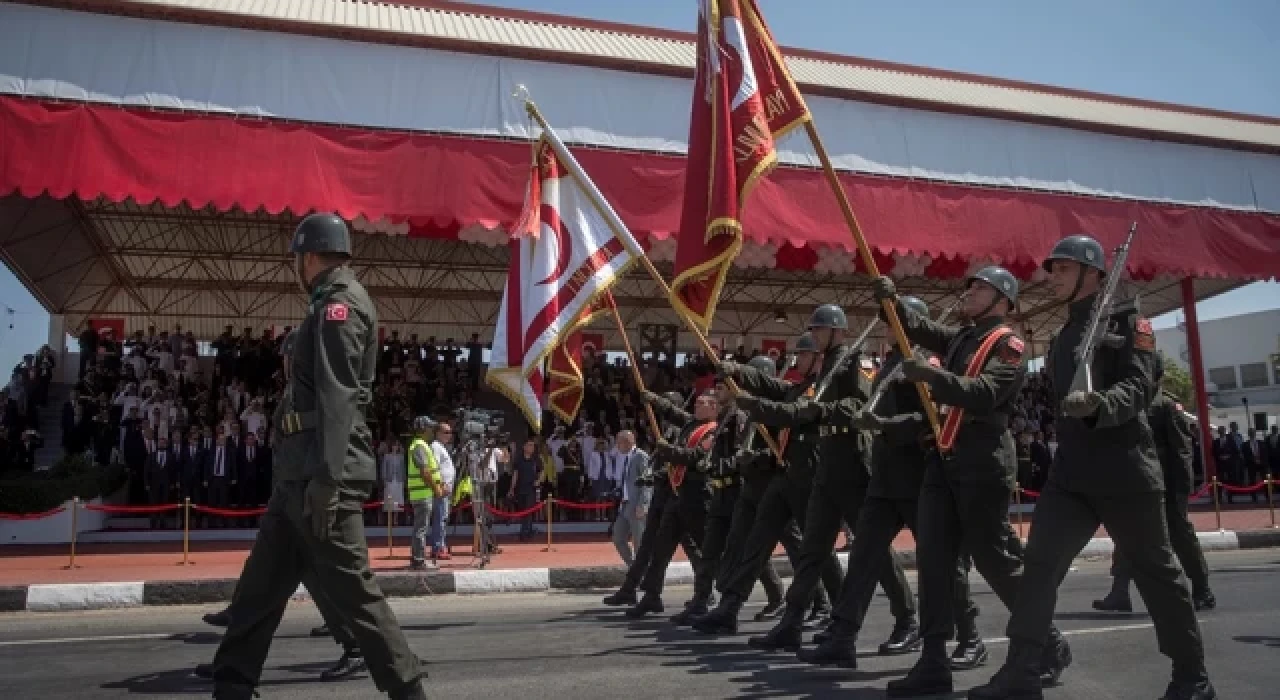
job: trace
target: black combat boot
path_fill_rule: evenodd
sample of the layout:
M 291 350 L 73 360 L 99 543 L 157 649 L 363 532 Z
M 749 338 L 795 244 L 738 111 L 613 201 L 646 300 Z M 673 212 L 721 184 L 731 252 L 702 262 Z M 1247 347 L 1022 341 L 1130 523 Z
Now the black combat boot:
M 982 665 L 987 661 L 989 656 L 988 651 L 977 630 L 976 615 L 965 615 L 957 621 L 957 644 L 950 658 L 950 667 L 955 671 L 970 670 Z
M 216 613 L 210 613 L 203 616 L 202 620 L 207 624 L 217 627 L 228 627 L 230 623 L 230 615 L 229 608 Z
M 1161 700 L 1214 700 L 1217 696 L 1216 691 L 1211 684 L 1202 663 L 1197 663 L 1191 665 L 1183 666 L 1175 663 L 1172 679 Z
M 889 638 L 879 646 L 878 651 L 880 655 L 902 655 L 920 650 L 922 645 L 917 622 L 913 616 L 897 621 Z
M 1092 606 L 1095 610 L 1106 612 L 1130 613 L 1133 609 L 1129 591 L 1129 585 L 1127 580 L 1113 579 L 1113 585 L 1111 591 L 1102 599 L 1093 601 Z
M 630 588 L 625 585 L 616 592 L 606 597 L 602 601 L 604 605 L 611 606 L 629 606 L 637 604 L 636 592 L 634 588 Z
M 711 594 L 695 594 L 695 597 L 686 604 L 683 610 L 670 618 L 671 623 L 682 626 L 691 625 L 698 619 L 708 614 L 709 610 L 709 606 L 712 601 Z
M 1202 591 L 1193 593 L 1193 602 L 1196 611 L 1212 610 L 1216 607 L 1216 599 L 1214 595 L 1209 589 Z
M 831 623 L 824 632 L 826 638 L 814 649 L 802 649 L 797 652 L 797 658 L 804 663 L 823 666 L 837 666 L 849 669 L 857 669 L 856 642 L 856 633 L 852 624 L 835 616 Z
M 736 634 L 738 630 L 738 617 L 742 607 L 742 599 L 734 593 L 725 593 L 717 607 L 710 612 L 696 620 L 693 624 L 694 629 L 707 634 Z
M 803 623 L 805 628 L 811 629 L 820 628 L 824 628 L 830 624 L 832 608 L 830 601 L 824 596 L 815 596 L 813 603 Z
M 754 621 L 758 622 L 776 619 L 782 611 L 785 605 L 785 599 L 780 599 L 768 601 L 764 607 L 754 615 Z
M 427 696 L 420 681 L 416 680 L 400 688 L 389 693 L 390 700 L 427 700 Z
M 326 625 L 322 625 L 312 629 L 310 632 L 310 637 L 328 637 L 332 636 L 329 627 Z
M 665 609 L 662 601 L 659 595 L 646 592 L 637 604 L 626 611 L 626 616 L 630 618 L 637 619 L 641 618 L 650 613 L 662 613 Z
M 1040 680 L 1041 680 L 1041 687 L 1052 687 L 1058 684 L 1059 678 L 1073 660 L 1072 651 L 1066 639 L 1056 627 L 1051 625 L 1042 652 Z
M 754 648 L 771 651 L 782 650 L 793 652 L 800 650 L 804 613 L 789 605 L 776 625 L 766 635 L 759 637 L 752 637 L 748 639 L 748 645 Z
M 968 700 L 1044 700 L 1040 682 L 1040 672 L 1041 658 L 1044 652 L 1041 647 L 1014 640 L 1010 642 L 1010 647 L 1007 660 L 987 684 L 973 688 L 967 694 Z
M 367 663 L 358 650 L 346 650 L 338 661 L 332 666 L 321 672 L 320 679 L 325 682 L 342 680 L 367 670 Z
M 932 637 L 924 640 L 922 653 L 919 660 L 904 678 L 891 681 L 887 684 L 886 693 L 888 697 L 911 697 L 950 694 L 953 690 L 952 676 L 945 650 L 945 639 L 941 637 Z

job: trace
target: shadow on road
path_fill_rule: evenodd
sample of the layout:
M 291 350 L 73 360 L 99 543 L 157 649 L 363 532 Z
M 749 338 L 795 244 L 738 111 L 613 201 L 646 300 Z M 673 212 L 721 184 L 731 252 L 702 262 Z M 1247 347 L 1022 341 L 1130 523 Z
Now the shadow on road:
M 1256 644 L 1276 648 L 1280 648 L 1280 637 L 1270 636 L 1236 636 L 1231 639 L 1238 642 L 1250 644 Z

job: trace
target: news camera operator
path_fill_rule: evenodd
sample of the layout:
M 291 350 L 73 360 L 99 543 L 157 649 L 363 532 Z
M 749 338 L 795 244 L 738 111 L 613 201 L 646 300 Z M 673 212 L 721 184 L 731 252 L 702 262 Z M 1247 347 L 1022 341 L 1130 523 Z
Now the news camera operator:
M 502 431 L 504 417 L 499 413 L 475 409 L 469 410 L 461 409 L 457 411 L 458 447 L 454 457 L 460 478 L 457 490 L 459 497 L 465 491 L 470 498 L 474 525 L 479 531 L 479 548 L 475 554 L 481 567 L 488 562 L 490 555 L 500 552 L 493 537 L 488 506 L 493 497 L 495 486 L 498 478 L 497 463 L 503 455 L 501 446 L 509 442 L 510 436 Z

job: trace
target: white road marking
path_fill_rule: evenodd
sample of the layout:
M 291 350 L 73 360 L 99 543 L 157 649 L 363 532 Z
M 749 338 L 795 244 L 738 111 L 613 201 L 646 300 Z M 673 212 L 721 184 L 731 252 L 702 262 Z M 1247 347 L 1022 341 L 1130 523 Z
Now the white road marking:
M 20 640 L 0 641 L 0 647 L 10 647 L 55 644 L 62 644 L 109 641 L 131 641 L 153 639 L 165 639 L 174 637 L 174 633 L 144 633 L 129 635 L 114 635 L 90 637 L 75 637 L 42 639 Z
M 1153 628 L 1155 623 L 1148 622 L 1125 625 L 1120 625 L 1095 628 L 1088 628 L 1072 630 L 1061 630 L 1064 636 L 1078 636 L 1103 633 L 1128 631 Z M 1006 643 L 1009 641 L 1007 637 L 996 637 L 982 640 L 988 644 L 993 644 Z

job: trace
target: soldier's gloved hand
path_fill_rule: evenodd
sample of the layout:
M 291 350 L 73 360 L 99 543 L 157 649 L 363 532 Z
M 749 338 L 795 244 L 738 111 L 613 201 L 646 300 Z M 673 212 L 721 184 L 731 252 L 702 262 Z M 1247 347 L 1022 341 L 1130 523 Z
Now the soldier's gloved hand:
M 339 490 L 338 484 L 326 478 L 313 478 L 308 482 L 304 492 L 303 517 L 311 527 L 313 535 L 320 541 L 327 541 L 336 521 Z
M 939 368 L 933 366 L 922 353 L 917 353 L 912 357 L 904 360 L 902 364 L 903 377 L 910 382 L 930 382 L 944 371 Z
M 661 401 L 661 397 L 654 393 L 648 390 L 645 390 L 640 393 L 640 397 L 644 402 L 652 405 Z
M 1064 399 L 1062 403 L 1062 410 L 1066 415 L 1077 418 L 1086 418 L 1094 415 L 1103 401 L 1101 395 L 1095 392 L 1071 391 Z
M 879 432 L 883 429 L 883 421 L 880 416 L 871 411 L 863 410 L 857 413 L 853 421 L 854 426 L 860 430 Z
M 740 376 L 742 366 L 736 362 L 731 360 L 723 360 L 717 365 L 716 372 L 716 378 L 722 381 L 728 379 L 733 380 L 737 380 Z
M 897 295 L 896 286 L 891 278 L 887 276 L 882 275 L 872 280 L 872 288 L 874 297 L 877 301 L 896 300 Z

